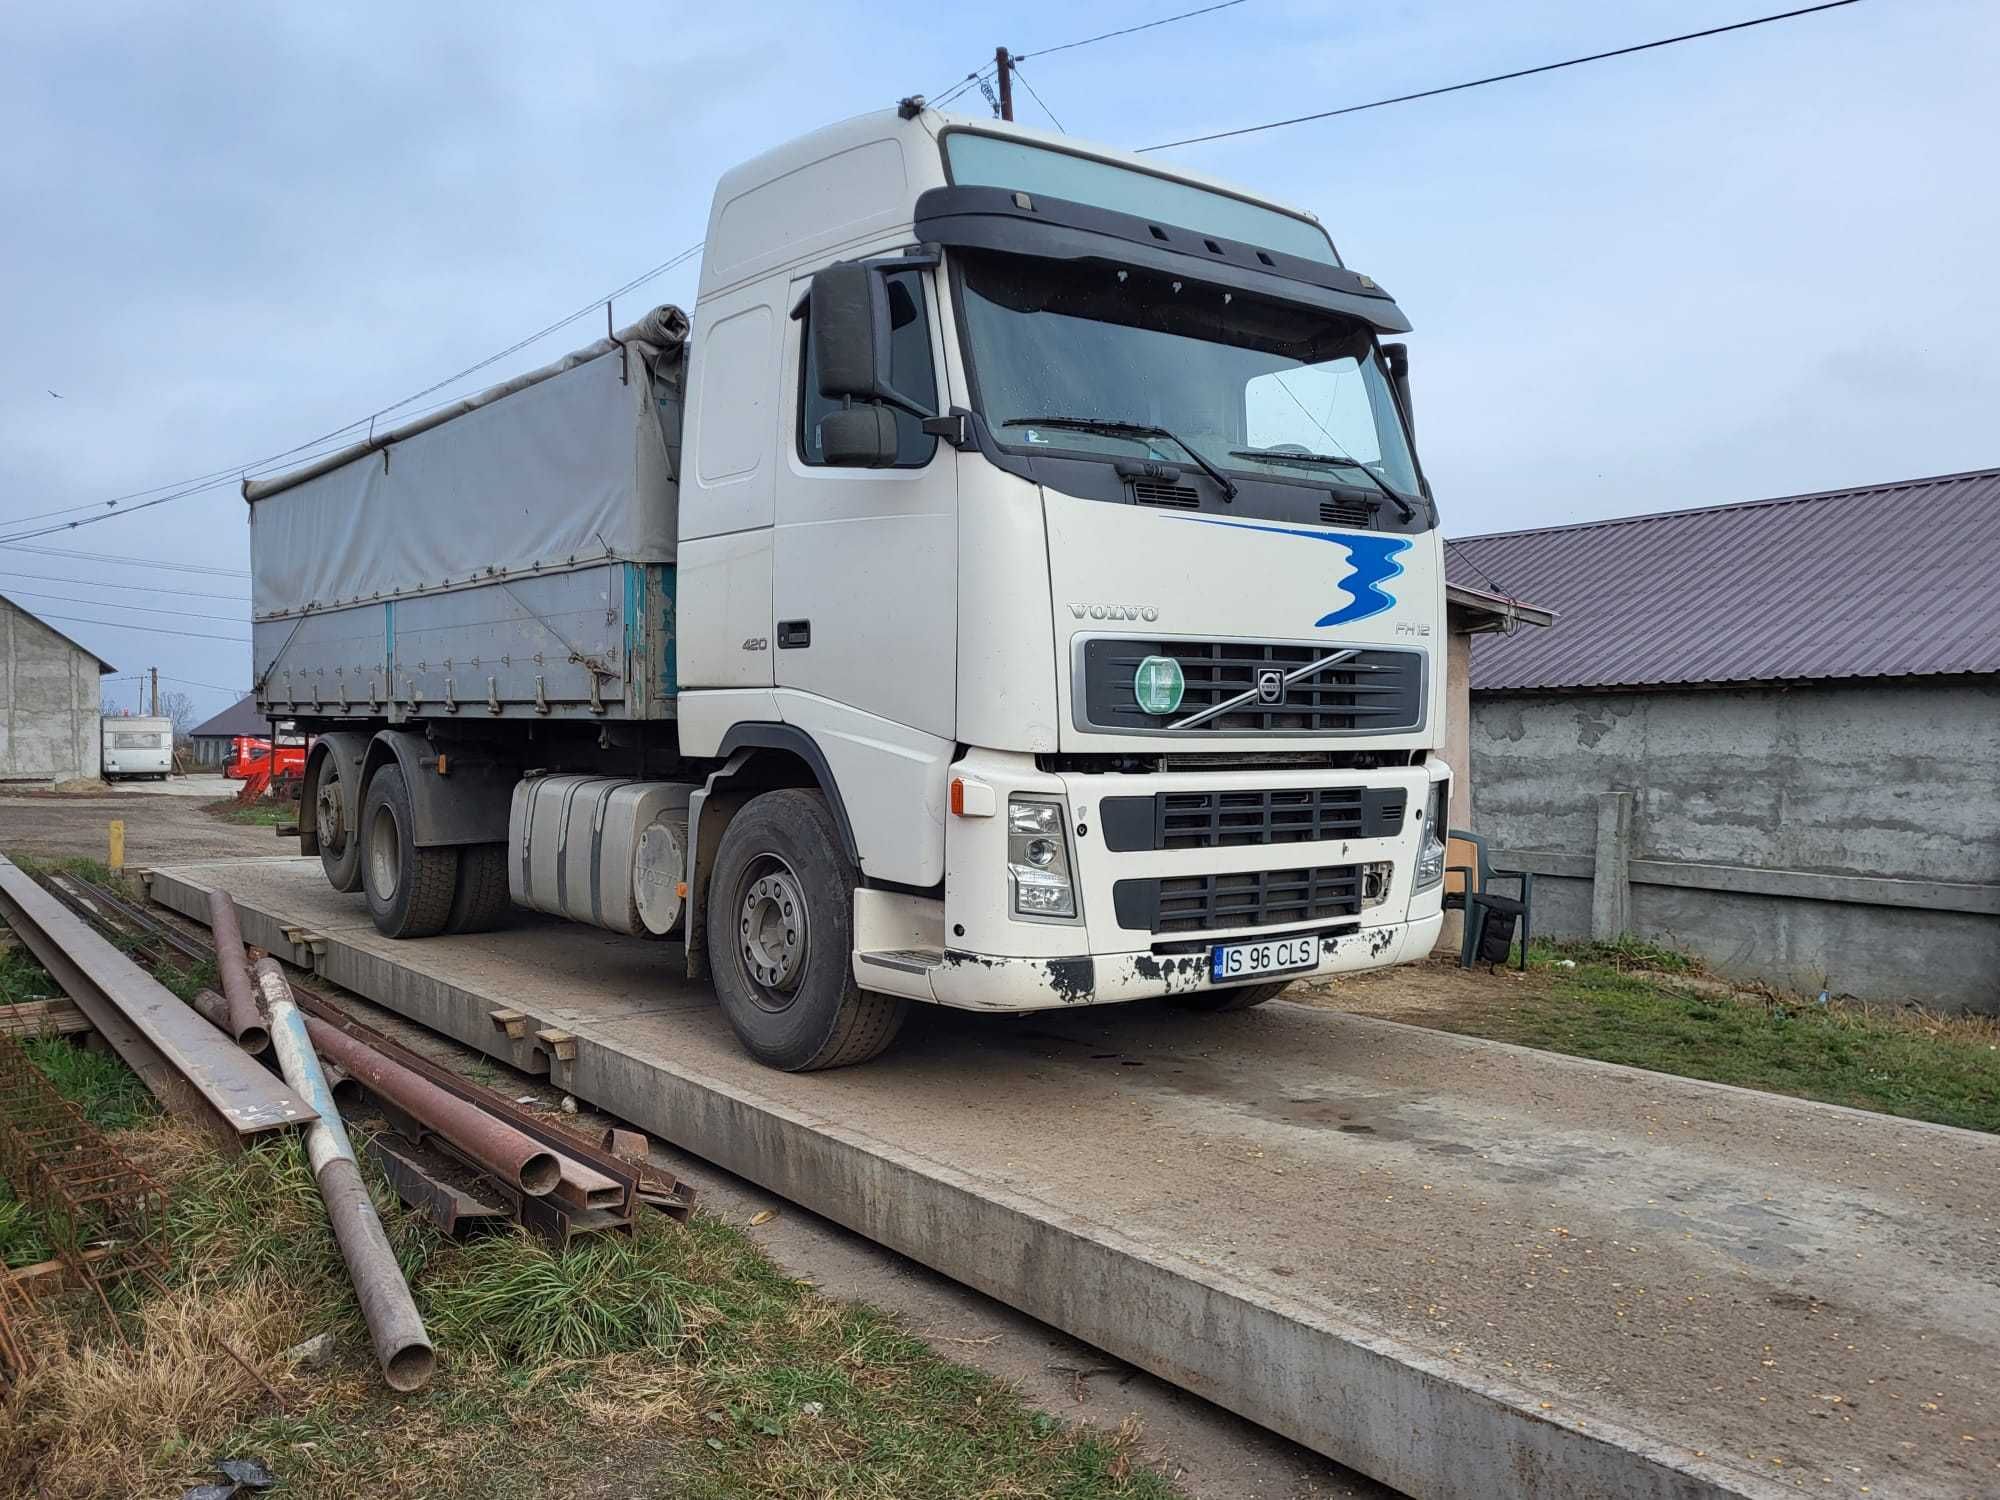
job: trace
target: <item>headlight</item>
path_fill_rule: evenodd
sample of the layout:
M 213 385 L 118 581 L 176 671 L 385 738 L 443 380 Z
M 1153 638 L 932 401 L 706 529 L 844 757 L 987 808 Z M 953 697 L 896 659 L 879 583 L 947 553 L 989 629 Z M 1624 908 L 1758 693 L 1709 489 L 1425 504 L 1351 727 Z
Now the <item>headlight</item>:
M 1015 915 L 1052 918 L 1075 918 L 1076 904 L 1069 857 L 1066 805 L 1058 799 L 1013 796 L 1008 803 L 1008 863 Z
M 1449 814 L 1450 780 L 1441 780 L 1433 783 L 1426 810 L 1421 845 L 1415 869 L 1414 889 L 1421 891 L 1441 883 L 1445 873 L 1447 824 Z

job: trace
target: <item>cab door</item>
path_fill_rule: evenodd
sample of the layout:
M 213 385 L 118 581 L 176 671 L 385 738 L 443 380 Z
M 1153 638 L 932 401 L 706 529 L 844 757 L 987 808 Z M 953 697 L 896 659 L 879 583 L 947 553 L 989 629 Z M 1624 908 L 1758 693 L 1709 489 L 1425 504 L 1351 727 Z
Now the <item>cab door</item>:
M 819 395 L 806 311 L 787 321 L 782 369 L 787 372 L 776 472 L 772 649 L 775 683 L 948 740 L 954 736 L 956 644 L 956 454 L 906 411 L 895 411 L 899 447 L 893 468 L 840 468 L 825 463 L 817 429 L 820 419 L 838 406 Z M 890 271 L 892 381 L 898 389 L 937 409 L 942 347 L 929 269 Z M 792 283 L 793 306 L 803 307 L 810 277 Z

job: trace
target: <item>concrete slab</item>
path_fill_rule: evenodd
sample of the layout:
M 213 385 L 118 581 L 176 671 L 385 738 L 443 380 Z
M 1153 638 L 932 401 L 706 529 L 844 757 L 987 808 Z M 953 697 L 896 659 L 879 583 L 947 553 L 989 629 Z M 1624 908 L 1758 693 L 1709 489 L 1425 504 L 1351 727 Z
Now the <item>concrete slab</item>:
M 399 945 L 378 937 L 359 899 L 330 892 L 313 862 L 284 858 L 157 870 L 154 898 L 200 920 L 212 885 L 232 890 L 250 939 L 404 1015 L 556 1081 L 581 1097 L 974 1287 L 1412 1495 L 1459 1500 L 1820 1494 L 1959 1497 L 2000 1491 L 2000 1436 L 1990 1372 L 2000 1367 L 2000 1139 L 1281 1004 L 1236 1016 L 1193 1017 L 1155 1006 L 1010 1018 L 922 1013 L 892 1055 L 860 1068 L 794 1078 L 759 1068 L 737 1049 L 705 989 L 674 978 L 677 953 L 637 940 L 526 918 L 503 933 Z M 539 1023 L 513 1043 L 488 1018 L 495 1009 L 524 1010 Z

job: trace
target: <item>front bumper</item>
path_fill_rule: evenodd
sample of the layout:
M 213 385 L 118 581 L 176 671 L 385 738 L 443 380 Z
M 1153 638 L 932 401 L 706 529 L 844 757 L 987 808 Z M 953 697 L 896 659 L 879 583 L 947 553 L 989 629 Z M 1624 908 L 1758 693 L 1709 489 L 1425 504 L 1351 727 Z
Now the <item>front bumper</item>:
M 1147 951 L 1064 957 L 1008 957 L 947 949 L 942 963 L 929 969 L 929 985 L 937 1003 L 963 1009 L 1016 1012 L 1085 1004 L 1115 1003 L 1212 989 L 1206 952 L 1160 955 Z M 1323 936 L 1316 966 L 1271 977 L 1293 980 L 1386 967 L 1426 956 L 1435 945 L 1442 922 L 1442 913 L 1400 923 L 1389 923 Z

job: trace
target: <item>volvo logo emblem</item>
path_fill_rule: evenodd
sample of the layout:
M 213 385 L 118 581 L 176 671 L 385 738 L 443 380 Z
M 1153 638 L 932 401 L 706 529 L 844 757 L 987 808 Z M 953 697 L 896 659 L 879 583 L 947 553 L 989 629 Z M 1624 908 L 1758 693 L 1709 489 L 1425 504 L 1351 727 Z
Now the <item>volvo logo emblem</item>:
M 1285 698 L 1285 682 L 1282 668 L 1264 668 L 1257 671 L 1257 695 L 1260 704 L 1281 704 Z

